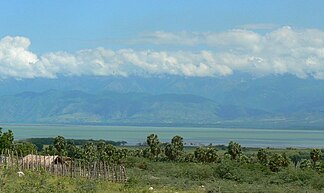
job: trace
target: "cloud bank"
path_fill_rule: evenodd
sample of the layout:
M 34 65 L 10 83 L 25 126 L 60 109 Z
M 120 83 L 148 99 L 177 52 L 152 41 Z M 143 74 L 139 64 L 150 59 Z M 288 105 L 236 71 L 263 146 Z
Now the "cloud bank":
M 265 34 L 259 34 L 250 30 L 236 29 L 219 33 L 212 32 L 198 33 L 183 32 L 179 33 L 172 33 L 160 31 L 144 35 L 138 39 L 138 43 L 144 42 L 158 46 L 162 44 L 169 45 L 181 45 L 190 48 L 198 45 L 203 46 L 204 50 L 196 51 L 167 50 L 163 51 L 124 49 L 115 50 L 102 48 L 80 50 L 74 53 L 62 52 L 52 52 L 42 55 L 38 55 L 29 50 L 31 42 L 27 37 L 5 37 L 0 40 L 0 78 L 32 78 L 39 77 L 54 78 L 59 75 L 72 76 L 90 75 L 99 76 L 155 75 L 166 74 L 201 77 L 212 76 L 227 76 L 237 72 L 243 72 L 257 75 L 280 74 L 292 74 L 301 78 L 313 77 L 317 79 L 324 79 L 324 31 L 313 29 L 296 30 L 288 26 L 284 26 Z

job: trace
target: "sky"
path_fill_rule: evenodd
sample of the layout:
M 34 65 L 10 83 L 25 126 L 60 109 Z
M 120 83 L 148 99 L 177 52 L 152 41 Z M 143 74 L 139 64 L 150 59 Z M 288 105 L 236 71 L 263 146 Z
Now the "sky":
M 159 75 L 164 74 L 197 77 L 216 77 L 229 76 L 239 72 L 249 73 L 254 75 L 283 74 L 291 74 L 301 78 L 312 77 L 318 79 L 324 79 L 324 14 L 324 1 L 318 0 L 247 0 L 243 1 L 235 0 L 165 0 L 161 1 L 153 0 L 68 0 L 45 1 L 41 0 L 13 0 L 0 2 L 0 78 L 15 78 L 19 79 L 40 77 L 55 78 L 59 75 L 72 76 L 90 75 L 99 76 Z

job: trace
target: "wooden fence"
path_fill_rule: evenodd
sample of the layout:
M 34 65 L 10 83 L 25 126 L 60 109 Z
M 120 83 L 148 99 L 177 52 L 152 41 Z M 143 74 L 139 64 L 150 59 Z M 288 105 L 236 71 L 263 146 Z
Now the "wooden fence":
M 66 157 L 56 156 L 47 156 L 35 154 L 30 154 L 23 157 L 19 156 L 17 152 L 7 151 L 2 151 L 0 157 L 0 166 L 5 167 L 13 167 L 20 171 L 29 170 L 34 170 L 39 171 L 43 170 L 51 173 L 58 176 L 83 177 L 91 179 L 102 179 L 115 182 L 127 182 L 126 168 L 122 165 L 114 164 L 109 163 L 105 161 L 101 161 L 97 160 L 92 162 L 88 162 L 84 160 L 75 159 L 71 159 Z

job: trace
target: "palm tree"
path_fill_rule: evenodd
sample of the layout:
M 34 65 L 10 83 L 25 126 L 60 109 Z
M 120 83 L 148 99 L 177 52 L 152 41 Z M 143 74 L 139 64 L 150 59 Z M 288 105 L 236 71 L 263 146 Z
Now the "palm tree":
M 12 149 L 13 147 L 14 136 L 12 131 L 10 130 L 9 130 L 6 132 L 2 133 L 2 128 L 0 128 L 0 148 L 3 149 Z
M 231 158 L 235 160 L 237 157 L 238 156 L 242 153 L 241 146 L 240 144 L 232 141 L 231 140 L 228 146 L 228 152 L 231 156 Z
M 265 149 L 259 149 L 257 154 L 258 160 L 259 160 L 261 164 L 266 165 L 268 162 L 268 154 Z
M 180 136 L 174 136 L 171 141 L 171 144 L 167 144 L 165 147 L 165 155 L 171 160 L 175 160 L 180 157 L 183 152 L 183 138 Z
M 95 159 L 96 161 L 97 155 L 97 151 L 96 146 L 92 143 L 94 142 L 87 142 L 83 147 L 83 155 L 85 159 L 88 163 L 90 163 L 94 162 Z
M 54 146 L 60 156 L 62 156 L 65 152 L 64 153 L 67 144 L 65 138 L 62 136 L 57 136 L 54 140 Z
M 310 153 L 310 157 L 313 162 L 313 166 L 315 166 L 317 161 L 320 160 L 320 156 L 321 152 L 320 149 L 318 149 L 314 148 Z
M 174 136 L 171 141 L 171 143 L 177 151 L 181 152 L 182 150 L 183 152 L 183 145 L 184 147 L 183 143 L 183 139 L 182 137 L 177 135 L 178 136 Z
M 149 145 L 150 149 L 151 156 L 156 159 L 157 159 L 157 158 L 161 152 L 160 143 L 157 135 L 156 134 L 152 134 L 147 137 L 147 144 Z
M 217 151 L 217 149 L 211 146 L 206 147 L 208 148 L 204 147 L 199 147 L 194 151 L 194 155 L 197 161 L 201 162 L 205 162 L 209 163 L 216 162 L 218 158 Z

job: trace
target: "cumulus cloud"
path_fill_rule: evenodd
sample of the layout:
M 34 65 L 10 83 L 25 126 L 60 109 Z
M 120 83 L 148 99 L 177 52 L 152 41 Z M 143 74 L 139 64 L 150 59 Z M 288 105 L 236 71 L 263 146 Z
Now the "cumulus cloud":
M 38 56 L 28 50 L 28 46 L 29 47 L 31 43 L 29 39 L 22 37 L 12 37 L 8 36 L 0 39 L 0 76 L 3 77 L 31 78 L 38 76 L 47 76 L 46 73 L 47 70 L 40 64 L 38 64 Z
M 87 50 L 82 50 L 73 54 L 59 52 L 47 54 L 42 57 L 39 62 L 43 65 L 47 66 L 52 75 L 58 74 L 73 75 L 99 75 L 104 76 L 115 75 L 126 76 L 134 74 L 138 75 L 153 74 L 151 75 L 168 74 L 190 76 L 204 76 L 227 75 L 232 73 L 231 69 L 224 65 L 218 64 L 213 58 L 212 54 L 206 51 L 202 51 L 198 53 L 184 52 L 180 51 L 176 52 L 159 52 L 147 50 L 148 51 L 135 51 L 132 49 L 123 49 L 115 51 L 98 47 L 97 49 Z
M 29 50 L 30 40 L 24 37 L 5 37 L 0 40 L 0 78 L 12 77 L 19 78 L 25 78 L 44 77 L 53 78 L 58 75 L 73 76 L 89 75 L 104 76 L 155 75 L 166 74 L 203 77 L 208 76 L 227 76 L 239 71 L 257 75 L 278 74 L 292 74 L 301 78 L 313 77 L 317 79 L 324 79 L 324 31 L 314 29 L 296 30 L 287 26 L 276 29 L 266 34 L 261 34 L 245 29 L 236 29 L 218 33 L 212 32 L 196 33 L 180 32 L 182 33 L 158 32 L 148 35 L 148 40 L 141 36 L 141 41 L 150 42 L 156 44 L 175 44 L 190 47 L 198 45 L 204 45 L 204 49 L 199 51 L 164 50 L 166 51 L 124 49 L 116 50 L 101 48 L 81 50 L 73 53 L 63 52 L 52 52 L 41 55 L 37 55 Z

